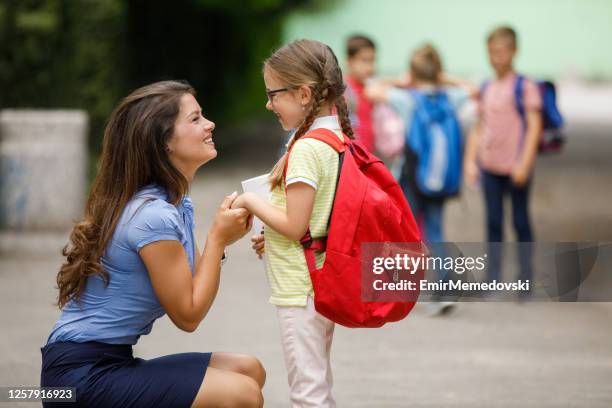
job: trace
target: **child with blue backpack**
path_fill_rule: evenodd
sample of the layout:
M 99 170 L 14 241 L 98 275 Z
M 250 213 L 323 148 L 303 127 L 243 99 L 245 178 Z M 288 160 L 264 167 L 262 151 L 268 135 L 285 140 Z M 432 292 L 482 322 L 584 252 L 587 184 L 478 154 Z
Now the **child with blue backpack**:
M 401 118 L 406 130 L 406 137 L 403 163 L 399 182 L 424 235 L 425 241 L 429 243 L 440 243 L 444 241 L 443 226 L 443 209 L 446 199 L 457 195 L 460 189 L 462 164 L 463 142 L 461 127 L 456 113 L 471 97 L 478 95 L 478 90 L 466 81 L 455 79 L 451 79 L 443 74 L 441 58 L 435 48 L 428 44 L 416 50 L 410 60 L 410 81 L 407 88 L 388 87 L 381 83 L 372 86 L 365 92 L 375 102 L 389 103 Z M 431 314 L 444 314 L 450 311 L 454 304 L 450 302 L 436 302 L 429 305 Z M 439 278 L 448 279 L 442 271 L 438 271 Z M 432 250 L 441 251 L 440 246 L 432 246 Z
M 449 78 L 443 75 L 442 63 L 438 53 L 432 45 L 427 44 L 414 52 L 410 61 L 410 88 L 390 87 L 381 83 L 370 86 L 366 91 L 369 98 L 376 102 L 389 103 L 402 119 L 406 130 L 405 159 L 401 175 L 399 180 L 413 212 L 420 223 L 426 242 L 444 242 L 442 222 L 443 216 L 443 206 L 446 199 L 458 194 L 461 182 L 461 178 L 463 143 L 460 124 L 457 118 L 458 109 L 479 91 L 464 81 Z

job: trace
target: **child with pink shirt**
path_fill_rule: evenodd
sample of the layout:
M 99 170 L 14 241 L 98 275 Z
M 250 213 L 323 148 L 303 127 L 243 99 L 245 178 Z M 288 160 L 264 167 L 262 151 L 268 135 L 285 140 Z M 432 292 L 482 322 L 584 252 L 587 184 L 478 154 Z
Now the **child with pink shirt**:
M 497 77 L 484 85 L 481 91 L 478 120 L 470 135 L 466 148 L 464 164 L 464 174 L 468 183 L 474 185 L 481 175 L 486 209 L 487 238 L 490 243 L 503 242 L 503 197 L 509 193 L 512 201 L 512 212 L 514 228 L 519 242 L 533 242 L 533 237 L 528 206 L 530 186 L 542 128 L 541 111 L 542 100 L 535 83 L 527 79 L 523 79 L 514 71 L 513 62 L 517 49 L 517 35 L 511 27 L 499 27 L 490 33 L 487 40 L 489 59 Z M 499 279 L 500 275 L 501 249 L 499 245 L 489 245 L 489 280 Z M 531 251 L 529 245 L 519 245 L 520 279 L 531 279 Z M 523 118 L 517 108 L 515 93 L 518 79 L 523 80 L 521 97 L 524 108 Z

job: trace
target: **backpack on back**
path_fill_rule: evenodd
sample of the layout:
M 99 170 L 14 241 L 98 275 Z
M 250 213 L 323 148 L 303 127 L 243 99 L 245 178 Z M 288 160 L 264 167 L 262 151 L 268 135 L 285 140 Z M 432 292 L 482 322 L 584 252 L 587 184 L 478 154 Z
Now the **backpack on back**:
M 317 312 L 331 320 L 347 327 L 380 327 L 386 323 L 401 320 L 412 310 L 415 302 L 366 302 L 362 300 L 361 255 L 361 243 L 374 242 L 421 242 L 420 233 L 411 211 L 399 185 L 381 161 L 365 149 L 360 143 L 345 136 L 342 142 L 333 131 L 326 129 L 314 129 L 302 137 L 317 139 L 327 144 L 339 153 L 338 177 L 327 237 L 312 239 L 309 231 L 301 240 L 314 291 L 314 302 Z M 316 268 L 315 252 L 326 252 L 325 262 L 320 270 Z
M 547 81 L 537 81 L 535 82 L 542 99 L 542 130 L 540 142 L 538 148 L 538 153 L 557 153 L 561 151 L 565 141 L 565 137 L 562 131 L 564 121 L 556 102 L 556 89 L 554 83 Z M 514 90 L 515 103 L 516 109 L 520 116 L 523 126 L 523 138 L 527 127 L 523 96 L 524 92 L 524 85 L 525 77 L 521 75 L 517 75 Z M 481 96 L 487 88 L 487 81 L 481 86 Z
M 541 138 L 538 149 L 539 153 L 555 153 L 560 152 L 565 141 L 565 138 L 562 132 L 563 123 L 563 119 L 556 104 L 556 92 L 555 85 L 549 81 L 538 81 L 536 84 L 542 99 L 542 131 Z M 523 123 L 523 130 L 527 128 L 525 111 L 523 99 L 524 77 L 519 74 L 515 86 L 515 101 L 517 109 Z
M 413 89 L 411 93 L 416 103 L 410 128 L 408 129 L 406 145 L 409 150 L 407 157 L 417 161 L 406 165 L 415 167 L 414 175 L 417 188 L 425 197 L 440 198 L 453 196 L 459 193 L 461 182 L 463 144 L 461 128 L 455 112 L 448 99 L 446 92 L 440 91 L 430 95 Z

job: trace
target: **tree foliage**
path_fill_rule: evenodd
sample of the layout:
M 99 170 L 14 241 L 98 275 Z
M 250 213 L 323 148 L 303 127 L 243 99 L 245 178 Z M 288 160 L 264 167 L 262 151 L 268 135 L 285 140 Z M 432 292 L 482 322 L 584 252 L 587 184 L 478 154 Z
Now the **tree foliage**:
M 176 1 L 118 0 L 3 0 L 0 4 L 0 107 L 63 108 L 85 109 L 90 115 L 90 146 L 95 153 L 99 147 L 105 121 L 120 98 L 139 86 L 162 79 L 186 79 L 197 89 L 200 102 L 207 114 L 221 126 L 235 123 L 264 110 L 265 96 L 261 75 L 261 63 L 281 41 L 283 20 L 289 12 L 300 7 L 316 7 L 323 3 L 319 0 L 180 0 Z

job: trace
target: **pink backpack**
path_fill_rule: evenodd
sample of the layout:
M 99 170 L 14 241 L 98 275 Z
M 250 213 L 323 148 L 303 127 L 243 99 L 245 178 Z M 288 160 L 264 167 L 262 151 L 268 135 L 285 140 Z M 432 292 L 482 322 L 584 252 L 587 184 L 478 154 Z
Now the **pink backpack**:
M 373 127 L 375 139 L 375 144 L 376 150 L 384 159 L 393 159 L 402 154 L 404 149 L 406 132 L 404 123 L 396 112 L 392 109 L 390 105 L 383 103 L 375 105 L 373 112 Z

